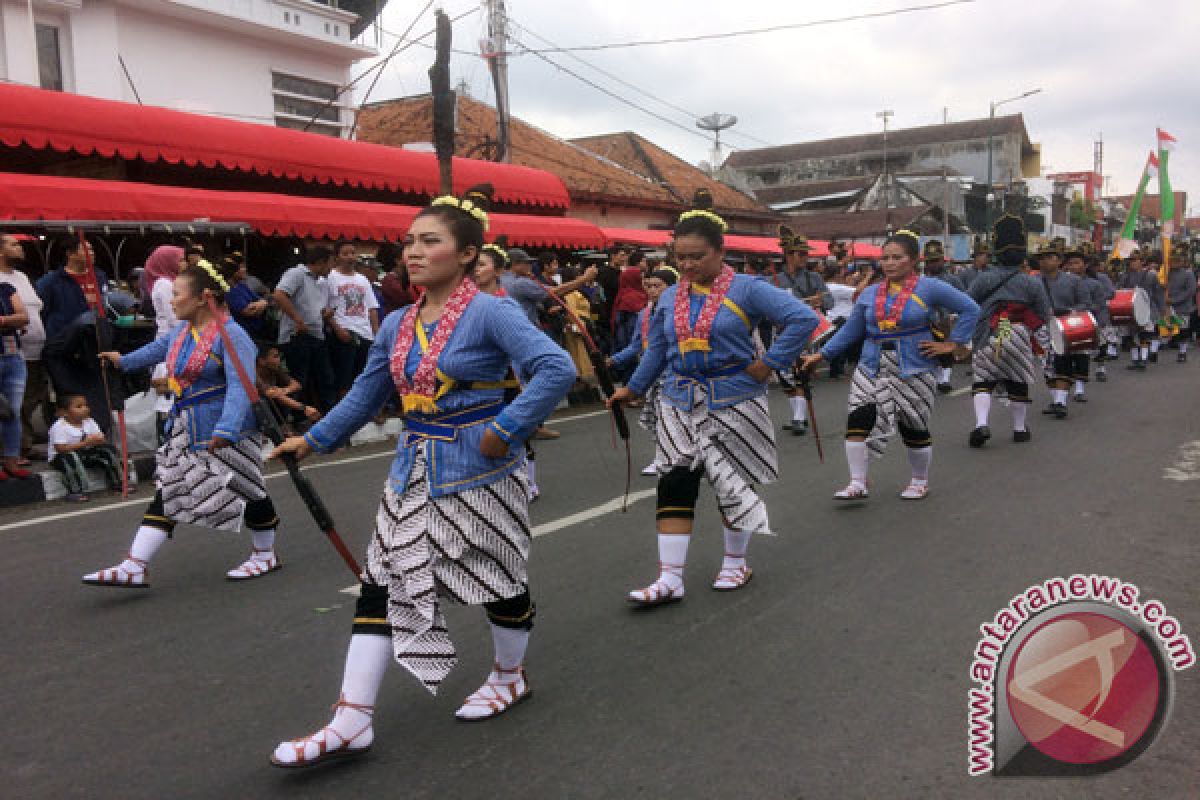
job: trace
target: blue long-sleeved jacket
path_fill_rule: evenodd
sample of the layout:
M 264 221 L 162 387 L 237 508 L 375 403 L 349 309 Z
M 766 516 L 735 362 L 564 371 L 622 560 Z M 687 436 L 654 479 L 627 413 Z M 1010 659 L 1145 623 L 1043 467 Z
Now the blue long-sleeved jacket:
M 959 314 L 948 340 L 965 345 L 972 340 L 980 310 L 971 297 L 940 280 L 923 276 L 918 279 L 912 296 L 902 312 L 896 331 L 889 333 L 880 332 L 875 314 L 875 296 L 887 283 L 882 282 L 869 286 L 862 292 L 846 322 L 820 351 L 826 360 L 834 359 L 860 340 L 864 343 L 859 363 L 872 377 L 878 372 L 881 347 L 883 340 L 896 340 L 902 376 L 909 377 L 933 369 L 938 362 L 923 355 L 918 348 L 921 342 L 934 340 L 930 326 L 939 308 Z M 886 300 L 885 313 L 889 312 L 898 295 L 891 295 Z
M 576 373 L 571 357 L 531 323 L 516 304 L 506 299 L 479 293 L 467 307 L 439 357 L 438 371 L 460 385 L 437 400 L 440 417 L 504 400 L 504 389 L 462 386 L 474 382 L 502 382 L 512 365 L 525 382 L 519 396 L 492 418 L 455 427 L 449 437 L 420 439 L 402 434 L 389 477 L 396 492 L 407 484 L 418 446 L 426 446 L 426 462 L 432 497 L 441 496 L 498 481 L 518 467 L 525 452 L 520 446 L 549 415 L 574 384 Z M 342 400 L 304 437 L 320 453 L 333 450 L 374 417 L 395 389 L 389 363 L 406 307 L 391 313 L 384 321 L 370 349 L 366 367 Z M 480 452 L 481 439 L 489 428 L 510 445 L 508 455 L 490 459 Z M 406 374 L 411 381 L 419 364 L 422 351 L 415 336 L 406 361 Z M 428 418 L 413 414 L 410 427 Z M 437 324 L 425 327 L 431 341 Z
M 44 275 L 35 283 L 35 289 L 43 304 L 41 315 L 45 329 L 49 335 L 64 329 L 80 315 L 90 310 L 79 284 L 67 274 L 64 268 L 59 268 Z M 101 270 L 96 268 L 95 272 L 102 298 L 107 292 L 107 275 Z
M 250 401 L 233 365 L 227 357 L 223 340 L 218 336 L 198 379 L 177 397 L 171 412 L 172 417 L 181 416 L 188 428 L 192 450 L 205 449 L 214 436 L 233 442 L 257 430 L 257 424 Z M 176 363 L 175 376 L 182 373 L 200 335 L 187 323 L 180 323 L 167 334 L 121 358 L 119 367 L 124 371 L 136 371 L 165 362 L 175 340 L 181 336 L 186 337 Z M 235 321 L 227 320 L 225 328 L 248 375 L 253 379 L 257 349 L 250 337 Z
M 700 382 L 707 387 L 707 401 L 710 408 L 724 408 L 764 394 L 767 388 L 743 370 L 754 358 L 753 332 L 765 318 L 782 328 L 762 360 L 777 371 L 790 368 L 818 325 L 818 318 L 812 310 L 789 292 L 743 274 L 734 277 L 721 309 L 715 316 L 709 339 L 710 351 L 681 354 L 674 324 L 674 304 L 679 285 L 668 287 L 660 297 L 651 319 L 649 342 L 637 369 L 626 386 L 642 396 L 666 369 L 671 370 L 664 376 L 663 396 L 678 408 L 690 410 L 693 385 Z M 708 293 L 693 292 L 690 297 L 689 322 L 694 326 Z
M 642 323 L 644 318 L 652 314 L 654 310 L 653 306 L 648 306 L 638 313 L 637 323 L 634 329 L 634 334 L 627 346 L 622 350 L 612 356 L 613 366 L 622 372 L 633 366 L 640 358 L 642 354 L 648 346 L 648 342 L 642 339 Z

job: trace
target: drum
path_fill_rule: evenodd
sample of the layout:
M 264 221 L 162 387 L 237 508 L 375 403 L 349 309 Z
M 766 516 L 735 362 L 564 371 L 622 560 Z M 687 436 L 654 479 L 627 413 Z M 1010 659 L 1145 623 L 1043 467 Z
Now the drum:
M 1122 325 L 1133 324 L 1140 328 L 1149 325 L 1152 320 L 1152 309 L 1149 296 L 1144 288 L 1119 289 L 1108 304 L 1112 324 Z
M 1047 325 L 1053 351 L 1057 355 L 1087 351 L 1096 348 L 1099 337 L 1099 329 L 1093 314 L 1085 311 L 1077 311 L 1051 319 Z

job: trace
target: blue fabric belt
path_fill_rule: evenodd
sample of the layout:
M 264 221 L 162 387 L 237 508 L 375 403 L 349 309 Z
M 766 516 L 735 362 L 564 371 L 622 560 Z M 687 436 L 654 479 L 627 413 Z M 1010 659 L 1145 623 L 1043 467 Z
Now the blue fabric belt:
M 459 430 L 494 418 L 505 406 L 505 402 L 500 401 L 476 406 L 458 411 L 432 416 L 409 415 L 404 421 L 407 447 L 423 440 L 455 441 Z
M 220 385 L 197 391 L 189 395 L 182 397 L 176 399 L 174 409 L 179 410 L 206 402 L 210 402 L 219 398 L 223 400 L 223 397 L 226 386 L 222 384 Z
M 868 334 L 867 338 L 873 341 L 881 341 L 898 339 L 920 334 L 930 332 L 930 328 L 926 326 L 922 327 L 902 330 L 893 332 L 881 332 L 877 334 Z
M 712 372 L 704 374 L 688 373 L 677 373 L 677 376 L 682 379 L 698 383 L 703 383 L 710 379 L 735 375 L 745 370 L 750 362 L 737 362 L 718 369 Z

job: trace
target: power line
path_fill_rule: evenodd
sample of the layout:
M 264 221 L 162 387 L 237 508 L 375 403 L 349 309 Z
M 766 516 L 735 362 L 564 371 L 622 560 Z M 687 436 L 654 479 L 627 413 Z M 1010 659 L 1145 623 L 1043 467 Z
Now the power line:
M 823 19 L 797 23 L 784 24 L 744 30 L 660 39 L 547 48 L 539 50 L 527 50 L 536 55 L 547 53 L 561 53 L 633 48 L 647 46 L 687 43 L 725 39 L 838 24 L 850 22 L 889 17 L 944 8 L 977 2 L 975 0 L 946 0 L 942 2 L 900 8 L 878 12 L 871 12 L 841 17 Z
M 563 51 L 569 57 L 578 62 L 583 64 L 619 84 L 686 116 L 692 120 L 698 119 L 702 115 L 677 105 L 653 94 L 596 65 L 569 51 Z M 544 43 L 556 48 L 558 45 L 510 18 L 509 22 L 520 30 Z M 748 134 L 731 131 L 745 138 L 766 146 L 773 146 L 771 143 Z
M 613 99 L 651 116 L 664 123 L 708 141 L 708 137 L 699 131 L 679 123 L 620 95 L 602 86 L 559 63 L 552 60 L 540 52 L 530 49 L 523 43 L 514 39 L 517 44 L 524 48 L 523 52 L 528 52 L 561 71 L 588 85 Z

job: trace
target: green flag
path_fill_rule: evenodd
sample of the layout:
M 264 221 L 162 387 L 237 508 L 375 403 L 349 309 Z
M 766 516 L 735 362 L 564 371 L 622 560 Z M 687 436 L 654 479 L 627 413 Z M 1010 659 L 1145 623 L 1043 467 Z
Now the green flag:
M 1149 154 L 1141 177 L 1115 248 L 1120 258 L 1128 258 L 1136 247 L 1135 235 L 1137 226 L 1137 222 L 1147 187 L 1151 179 L 1157 176 L 1158 158 L 1152 150 Z
M 1174 196 L 1169 179 L 1168 168 L 1168 159 L 1176 144 L 1176 139 L 1159 127 L 1157 133 L 1159 169 L 1158 181 L 1159 185 L 1161 216 L 1164 236 L 1170 238 L 1174 232 L 1175 207 Z

